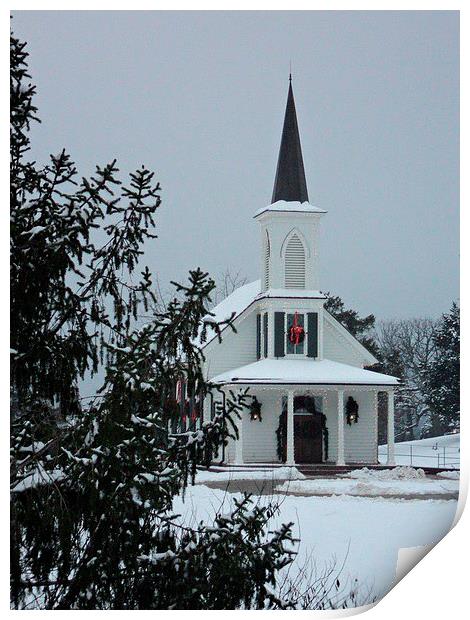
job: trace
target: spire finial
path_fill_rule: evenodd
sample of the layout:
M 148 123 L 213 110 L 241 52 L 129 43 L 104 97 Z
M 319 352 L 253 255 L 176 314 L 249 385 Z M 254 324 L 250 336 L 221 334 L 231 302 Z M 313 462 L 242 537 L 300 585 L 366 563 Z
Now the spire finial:
M 290 59 L 289 66 L 289 83 L 293 82 L 292 81 L 292 63 Z

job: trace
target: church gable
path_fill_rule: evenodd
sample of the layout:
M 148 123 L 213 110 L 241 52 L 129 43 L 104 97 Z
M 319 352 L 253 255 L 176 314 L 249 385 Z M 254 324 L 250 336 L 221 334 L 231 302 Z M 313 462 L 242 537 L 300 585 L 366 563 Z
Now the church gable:
M 379 362 L 350 332 L 328 312 L 324 309 L 323 318 L 323 353 L 325 358 L 334 361 L 360 367 L 371 365 Z
M 254 362 L 257 358 L 257 341 L 256 337 L 257 329 L 257 314 L 253 305 L 245 309 L 234 321 L 235 332 L 229 327 L 222 332 L 222 340 L 220 343 L 217 338 L 208 343 L 204 350 L 204 355 L 206 359 L 205 366 L 205 375 L 209 379 L 219 374 L 235 368 L 241 366 Z

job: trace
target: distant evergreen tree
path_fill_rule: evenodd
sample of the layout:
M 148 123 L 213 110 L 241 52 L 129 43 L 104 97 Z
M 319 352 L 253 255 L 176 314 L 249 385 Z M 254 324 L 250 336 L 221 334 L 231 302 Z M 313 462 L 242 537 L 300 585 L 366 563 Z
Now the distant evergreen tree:
M 378 350 L 377 346 L 371 334 L 375 324 L 375 316 L 371 314 L 361 318 L 357 311 L 346 308 L 345 304 L 339 296 L 331 295 L 329 292 L 325 294 L 327 298 L 323 307 L 331 314 L 360 342 L 376 357 Z
M 449 313 L 442 315 L 434 336 L 435 356 L 428 370 L 427 377 L 427 401 L 430 411 L 429 422 L 426 429 L 426 434 L 432 436 L 444 434 L 460 430 L 460 309 L 454 301 Z
M 153 300 L 150 273 L 144 268 L 140 279 L 132 281 L 145 239 L 152 237 L 153 217 L 160 203 L 159 186 L 145 167 L 131 174 L 127 186 L 120 183 L 115 162 L 97 170 L 91 178 L 78 180 L 74 164 L 63 150 L 43 168 L 28 160 L 30 124 L 37 119 L 33 102 L 34 86 L 28 83 L 26 44 L 11 36 L 11 341 L 12 357 L 11 494 L 11 605 L 52 609 L 184 609 L 285 608 L 294 603 L 278 600 L 275 587 L 278 571 L 293 560 L 293 542 L 290 524 L 268 532 L 266 525 L 276 508 L 255 506 L 247 496 L 238 502 L 233 514 L 217 514 L 213 524 L 189 528 L 172 513 L 172 499 L 194 478 L 197 464 L 209 464 L 219 446 L 235 433 L 234 420 L 246 402 L 246 392 L 234 393 L 199 430 L 172 433 L 168 430 L 179 414 L 175 401 L 175 382 L 184 375 L 190 395 L 204 397 L 211 388 L 202 376 L 202 351 L 195 341 L 205 341 L 209 329 L 220 335 L 220 325 L 207 318 L 214 282 L 198 269 L 190 272 L 188 285 L 176 285 L 178 296 L 140 328 L 135 327 L 138 309 Z M 77 387 L 86 370 L 96 370 L 102 357 L 106 367 L 106 378 L 100 394 L 83 409 Z M 104 244 L 97 246 L 91 233 L 98 228 L 105 236 Z

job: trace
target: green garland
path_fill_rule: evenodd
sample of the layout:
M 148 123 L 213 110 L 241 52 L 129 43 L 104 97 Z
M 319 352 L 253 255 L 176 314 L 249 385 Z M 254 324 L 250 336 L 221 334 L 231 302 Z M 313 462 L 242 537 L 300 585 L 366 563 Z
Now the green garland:
M 277 441 L 277 455 L 280 462 L 285 462 L 283 447 L 283 439 L 287 433 L 287 417 L 284 411 L 279 415 L 279 422 L 278 427 L 276 431 Z
M 321 424 L 322 432 L 324 447 L 324 457 L 325 455 L 324 461 L 328 461 L 329 439 L 329 431 L 326 425 L 326 415 L 322 413 L 321 414 Z

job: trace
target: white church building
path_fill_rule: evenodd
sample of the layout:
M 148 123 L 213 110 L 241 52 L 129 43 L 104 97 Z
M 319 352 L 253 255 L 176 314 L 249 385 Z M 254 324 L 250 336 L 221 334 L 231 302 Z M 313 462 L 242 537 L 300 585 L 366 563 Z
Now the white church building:
M 319 290 L 318 255 L 318 239 L 321 221 L 326 211 L 309 203 L 291 79 L 271 205 L 258 209 L 254 215 L 260 230 L 260 279 L 237 289 L 213 309 L 216 320 L 222 320 L 234 313 L 235 332 L 228 326 L 222 332 L 222 342 L 216 336 L 204 343 L 205 375 L 216 388 L 216 394 L 222 395 L 235 388 L 248 388 L 253 404 L 243 412 L 238 423 L 238 440 L 230 440 L 222 455 L 225 462 L 239 464 L 258 463 L 314 464 L 328 463 L 340 466 L 356 464 L 378 464 L 378 394 L 385 391 L 388 396 L 388 465 L 394 465 L 394 388 L 398 382 L 397 378 L 364 369 L 378 362 L 374 356 L 339 323 L 324 307 L 326 297 Z M 209 420 L 217 404 L 208 397 L 204 405 L 204 419 Z

